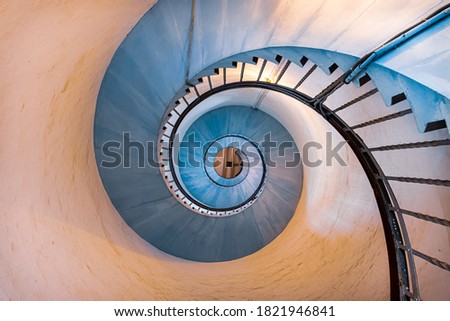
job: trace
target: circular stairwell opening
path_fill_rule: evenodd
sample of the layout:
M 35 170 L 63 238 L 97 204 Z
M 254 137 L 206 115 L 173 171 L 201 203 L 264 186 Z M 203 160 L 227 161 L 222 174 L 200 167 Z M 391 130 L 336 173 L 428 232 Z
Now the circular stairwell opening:
M 214 159 L 214 168 L 216 173 L 220 176 L 227 179 L 231 179 L 236 177 L 242 172 L 243 166 L 243 162 L 238 149 L 236 148 L 229 147 L 219 150 Z

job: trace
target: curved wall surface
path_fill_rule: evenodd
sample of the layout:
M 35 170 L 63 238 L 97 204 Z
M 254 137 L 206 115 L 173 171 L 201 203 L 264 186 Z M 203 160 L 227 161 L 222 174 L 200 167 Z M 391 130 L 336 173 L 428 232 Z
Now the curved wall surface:
M 344 146 L 341 153 L 348 166 L 304 166 L 302 194 L 289 224 L 272 242 L 253 254 L 229 262 L 203 263 L 181 259 L 162 252 L 142 239 L 127 225 L 113 205 L 98 173 L 94 145 L 94 119 L 97 101 L 111 107 L 103 116 L 104 126 L 131 126 L 139 121 L 156 141 L 165 111 L 184 89 L 188 60 L 191 1 L 161 1 L 152 8 L 154 1 L 69 1 L 56 4 L 50 1 L 17 1 L 0 5 L 0 56 L 1 60 L 0 103 L 2 107 L 0 163 L 0 299 L 203 300 L 277 299 L 290 300 L 386 300 L 390 298 L 388 260 L 384 233 L 375 197 L 364 170 L 350 147 Z M 227 57 L 250 50 L 284 45 L 325 49 L 359 57 L 402 29 L 423 17 L 443 3 L 439 1 L 344 1 L 272 1 L 266 6 L 260 6 L 257 1 L 197 1 L 188 80 Z M 326 145 L 329 134 L 335 142 L 343 139 L 338 132 L 312 109 L 289 97 L 269 90 L 258 107 L 284 125 L 300 150 L 305 143 L 313 141 Z M 421 177 L 449 180 L 449 148 L 445 145 L 421 150 L 413 155 L 410 150 L 373 152 L 387 175 Z M 417 128 L 415 115 L 410 113 L 403 117 L 355 130 L 369 147 L 449 138 L 447 128 L 421 133 Z M 397 181 L 391 183 L 402 207 L 448 220 L 449 194 L 447 186 L 415 184 Z M 443 261 L 450 262 L 449 228 L 408 217 L 406 221 L 413 246 Z M 339 112 L 351 126 L 411 108 L 407 99 L 387 109 L 383 95 L 376 93 L 363 102 L 357 103 Z M 449 299 L 450 278 L 448 272 L 418 258 L 417 263 L 422 299 Z M 262 89 L 246 88 L 225 92 L 215 98 L 219 106 L 259 102 Z M 333 110 L 378 85 L 375 81 L 362 86 L 349 85 L 328 98 L 326 104 Z M 317 93 L 338 74 L 316 73 L 303 85 L 306 92 Z M 158 172 L 148 178 L 158 182 L 157 188 L 172 197 Z M 129 196 L 139 198 L 139 187 L 128 188 Z M 340 61 L 338 73 L 350 65 L 350 61 Z M 434 86 L 435 93 L 448 98 L 447 93 Z M 324 158 L 323 149 L 311 157 Z M 101 85 L 104 75 L 113 82 Z M 121 57 L 130 62 L 125 65 L 117 63 Z M 116 103 L 128 96 L 126 104 Z M 400 68 L 409 77 L 416 77 Z

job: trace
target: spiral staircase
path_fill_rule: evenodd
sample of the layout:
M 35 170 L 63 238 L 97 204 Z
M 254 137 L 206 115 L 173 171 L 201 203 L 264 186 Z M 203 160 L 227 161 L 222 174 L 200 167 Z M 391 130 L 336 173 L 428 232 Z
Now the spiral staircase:
M 73 88 L 66 100 L 74 101 L 84 92 L 73 83 L 99 84 L 91 95 L 97 101 L 89 116 L 74 117 L 56 99 L 60 121 L 42 119 L 46 129 L 44 151 L 35 167 L 25 164 L 32 174 L 43 166 L 46 173 L 29 193 L 30 209 L 21 211 L 20 220 L 30 223 L 6 228 L 3 236 L 1 298 L 168 299 L 423 300 L 450 299 L 449 194 L 449 151 L 450 93 L 448 40 L 450 36 L 449 4 L 444 1 L 414 1 L 394 15 L 397 3 L 360 2 L 250 1 L 162 0 L 155 4 L 113 50 L 96 77 L 68 79 L 60 93 Z M 226 178 L 206 162 L 220 151 L 213 143 L 224 147 L 237 142 L 239 172 Z M 282 155 L 262 144 L 268 134 L 276 146 L 287 142 L 292 148 Z M 111 163 L 110 141 L 121 143 L 114 149 L 128 165 L 104 166 Z M 179 147 L 193 136 L 202 148 L 192 150 Z M 258 164 L 252 167 L 242 147 L 247 142 Z M 69 147 L 76 170 L 67 168 L 64 149 Z M 94 68 L 94 62 L 84 67 L 83 56 L 72 71 Z M 328 156 L 338 144 L 341 162 Z M 44 223 L 36 222 L 35 203 L 44 217 Z M 295 166 L 286 166 L 297 154 L 302 156 Z M 198 163 L 180 166 L 183 160 L 198 159 Z M 6 203 L 5 220 L 14 213 Z M 31 266 L 18 269 L 32 255 Z M 87 136 L 95 147 L 83 147 Z M 24 291 L 31 282 L 33 291 Z M 35 176 L 25 176 L 24 183 Z M 80 125 L 90 119 L 90 125 Z

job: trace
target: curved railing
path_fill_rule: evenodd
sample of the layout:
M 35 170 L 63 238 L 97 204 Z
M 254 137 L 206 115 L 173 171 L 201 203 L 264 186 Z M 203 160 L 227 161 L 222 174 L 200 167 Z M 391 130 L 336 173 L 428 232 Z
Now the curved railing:
M 196 82 L 190 81 L 184 90 L 185 94 L 175 100 L 166 113 L 165 124 L 161 132 L 161 155 L 166 155 L 169 159 L 162 159 L 162 166 L 169 161 L 172 155 L 171 145 L 173 137 L 170 120 L 175 113 L 177 118 L 187 114 L 196 106 L 210 97 L 218 93 L 239 88 L 251 87 L 274 91 L 284 94 L 296 99 L 314 110 L 330 123 L 342 136 L 349 144 L 362 166 L 373 189 L 382 220 L 389 258 L 391 299 L 396 300 L 421 300 L 418 279 L 415 266 L 415 257 L 419 257 L 445 270 L 450 271 L 449 264 L 420 252 L 412 247 L 403 215 L 408 215 L 423 220 L 448 227 L 450 221 L 436 217 L 402 209 L 390 184 L 391 181 L 401 181 L 433 185 L 450 186 L 450 181 L 420 178 L 386 176 L 373 154 L 376 151 L 416 148 L 450 145 L 450 139 L 383 146 L 369 148 L 360 136 L 356 133 L 355 129 L 391 120 L 411 113 L 410 109 L 378 118 L 351 127 L 337 113 L 354 104 L 370 97 L 377 92 L 376 88 L 369 91 L 347 102 L 332 111 L 325 103 L 326 99 L 346 84 L 345 80 L 348 75 L 344 73 L 333 81 L 313 98 L 301 92 L 298 88 L 318 69 L 316 64 L 309 65 L 309 69 L 294 86 L 290 87 L 278 84 L 290 66 L 295 65 L 305 67 L 308 57 L 302 57 L 298 63 L 284 58 L 280 55 L 275 55 L 272 60 L 254 57 L 251 62 L 235 60 L 223 67 L 218 64 L 207 69 L 214 71 L 200 78 Z M 257 79 L 253 81 L 246 80 L 246 68 L 249 64 L 259 68 Z M 175 193 L 182 191 L 181 185 L 174 189 L 173 184 L 177 184 L 175 172 L 170 174 L 171 180 L 165 174 L 167 186 Z M 273 65 L 270 77 L 262 77 L 267 71 L 269 64 Z M 338 67 L 335 63 L 329 70 L 331 76 Z M 359 81 L 361 86 L 370 81 L 370 77 Z M 405 99 L 401 97 L 397 101 Z

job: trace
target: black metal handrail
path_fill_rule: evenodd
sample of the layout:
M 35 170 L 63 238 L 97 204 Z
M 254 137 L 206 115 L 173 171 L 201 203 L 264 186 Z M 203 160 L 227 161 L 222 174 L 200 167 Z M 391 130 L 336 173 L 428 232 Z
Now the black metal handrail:
M 373 189 L 382 220 L 388 252 L 390 273 L 391 300 L 420 300 L 420 295 L 414 260 L 415 255 L 443 269 L 450 270 L 450 265 L 412 249 L 403 216 L 405 214 L 446 226 L 448 221 L 401 209 L 388 180 L 393 180 L 446 186 L 450 186 L 450 181 L 416 178 L 392 177 L 386 177 L 378 163 L 371 152 L 394 149 L 413 148 L 447 145 L 449 141 L 423 142 L 383 146 L 371 149 L 367 147 L 362 139 L 355 133 L 354 129 L 385 121 L 411 113 L 411 110 L 403 111 L 351 127 L 335 113 L 376 93 L 376 88 L 350 101 L 333 111 L 324 104 L 325 100 L 335 92 L 355 79 L 374 61 L 391 50 L 395 49 L 409 39 L 450 14 L 450 4 L 446 4 L 422 20 L 389 39 L 379 47 L 360 58 L 352 67 L 330 84 L 314 97 L 310 97 L 296 90 L 317 68 L 317 64 L 313 65 L 299 81 L 294 88 L 285 87 L 277 84 L 292 62 L 288 60 L 275 83 L 261 82 L 260 79 L 267 62 L 265 59 L 256 81 L 243 81 L 245 66 L 243 61 L 240 76 L 240 81 L 235 83 L 227 83 L 225 67 L 223 74 L 223 85 L 213 88 L 210 75 L 207 77 L 210 90 L 200 95 L 195 85 L 189 81 L 189 66 L 191 58 L 191 49 L 195 16 L 195 0 L 192 3 L 191 20 L 189 32 L 188 57 L 185 83 L 187 87 L 194 87 L 197 97 L 193 103 L 195 105 L 213 95 L 220 92 L 236 88 L 253 87 L 280 92 L 296 99 L 313 109 L 329 122 L 347 141 L 360 162 Z M 365 76 L 360 79 L 360 84 L 367 82 L 370 78 Z M 184 97 L 182 97 L 189 109 L 190 105 Z M 169 149 L 173 146 L 169 140 Z M 401 98 L 406 98 L 403 92 Z M 335 63 L 334 70 L 338 67 Z
M 408 215 L 448 227 L 449 221 L 430 216 L 405 210 L 400 207 L 389 181 L 396 180 L 417 183 L 450 186 L 450 181 L 433 179 L 394 177 L 386 176 L 371 152 L 394 149 L 417 148 L 450 145 L 450 140 L 445 140 L 382 146 L 369 149 L 354 129 L 399 117 L 411 113 L 410 109 L 399 113 L 390 115 L 351 127 L 337 115 L 339 111 L 376 93 L 378 89 L 373 89 L 334 110 L 328 108 L 324 102 L 327 98 L 342 87 L 346 85 L 344 81 L 345 74 L 339 77 L 314 97 L 308 96 L 298 90 L 299 84 L 292 88 L 277 84 L 287 68 L 285 67 L 277 78 L 275 83 L 260 80 L 254 81 L 243 81 L 242 68 L 239 82 L 228 83 L 225 79 L 222 85 L 213 88 L 210 76 L 207 76 L 209 85 L 207 91 L 199 95 L 196 87 L 197 97 L 189 104 L 183 95 L 182 99 L 188 107 L 181 113 L 177 112 L 180 117 L 187 115 L 193 108 L 203 101 L 220 92 L 241 88 L 256 88 L 278 92 L 289 96 L 301 102 L 318 113 L 334 127 L 349 144 L 362 166 L 374 192 L 375 197 L 380 213 L 387 247 L 390 275 L 391 300 L 420 300 L 419 284 L 415 267 L 414 256 L 419 257 L 445 270 L 450 270 L 449 264 L 422 253 L 412 248 L 403 215 Z M 304 82 L 318 67 L 314 65 L 299 81 Z M 288 60 L 285 65 L 289 66 L 293 62 Z
M 267 169 L 263 154 L 261 152 L 256 143 L 243 136 L 251 144 L 256 148 L 260 156 L 263 166 L 263 172 L 262 179 L 253 193 L 245 200 L 239 204 L 233 206 L 227 207 L 216 208 L 203 203 L 190 195 L 185 189 L 181 183 L 177 175 L 174 171 L 174 161 L 173 157 L 174 153 L 173 148 L 173 143 L 177 136 L 178 129 L 181 124 L 190 111 L 211 96 L 205 94 L 201 95 L 199 94 L 196 88 L 197 98 L 189 104 L 183 96 L 183 98 L 188 107 L 180 113 L 174 109 L 179 116 L 174 125 L 166 120 L 166 124 L 173 128 L 172 129 L 170 135 L 166 135 L 163 131 L 163 136 L 169 137 L 169 142 L 168 147 L 160 147 L 168 151 L 168 159 L 161 159 L 169 164 L 169 169 L 172 175 L 172 180 L 168 183 L 174 183 L 177 189 L 173 192 L 178 192 L 192 204 L 193 204 L 199 208 L 200 213 L 204 214 L 208 212 L 220 213 L 225 212 L 233 212 L 237 213 L 241 210 L 246 208 L 256 200 L 261 193 L 265 184 L 267 176 Z M 164 168 L 164 163 L 160 165 Z
M 216 87 L 204 93 L 190 104 L 190 106 L 184 111 L 189 112 L 196 105 L 214 95 L 224 91 L 241 88 L 258 88 L 270 90 L 285 94 L 300 101 L 317 112 L 329 122 L 348 142 L 361 164 L 373 188 L 382 219 L 388 251 L 392 300 L 418 299 L 418 293 L 417 278 L 414 271 L 412 272 L 413 276 L 414 291 L 409 290 L 410 277 L 408 272 L 415 266 L 409 262 L 409 270 L 406 258 L 408 256 L 405 252 L 399 245 L 405 244 L 406 248 L 411 248 L 407 237 L 406 228 L 403 221 L 399 222 L 395 213 L 391 208 L 400 209 L 388 181 L 385 177 L 380 167 L 370 151 L 358 135 L 334 112 L 322 103 L 318 104 L 316 99 L 305 94 L 287 87 L 267 82 L 253 81 L 241 81 L 243 82 L 230 83 Z

